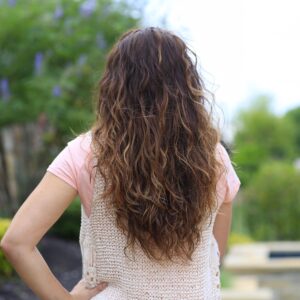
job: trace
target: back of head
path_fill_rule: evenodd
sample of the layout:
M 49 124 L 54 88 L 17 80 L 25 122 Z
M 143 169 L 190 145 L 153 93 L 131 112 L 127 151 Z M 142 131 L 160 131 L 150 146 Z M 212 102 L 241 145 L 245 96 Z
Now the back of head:
M 98 161 L 97 167 L 104 179 L 105 184 L 102 201 L 108 200 L 114 207 L 118 226 L 127 234 L 127 247 L 138 242 L 148 257 L 154 259 L 171 259 L 175 256 L 191 259 L 192 254 L 201 237 L 202 226 L 217 205 L 215 193 L 218 174 L 218 164 L 215 154 L 215 149 L 219 139 L 218 132 L 213 126 L 210 113 L 206 109 L 208 103 L 203 82 L 190 55 L 195 55 L 187 46 L 183 40 L 169 31 L 158 28 L 151 27 L 143 29 L 135 29 L 124 33 L 114 46 L 108 56 L 106 68 L 99 84 L 99 95 L 96 107 L 97 118 L 92 130 L 94 146 Z

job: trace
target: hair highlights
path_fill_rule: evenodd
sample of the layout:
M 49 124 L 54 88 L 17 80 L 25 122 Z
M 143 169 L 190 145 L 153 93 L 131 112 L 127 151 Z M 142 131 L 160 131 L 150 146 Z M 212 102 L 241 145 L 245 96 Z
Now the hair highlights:
M 144 29 L 135 29 L 125 33 L 116 43 L 109 54 L 105 71 L 99 85 L 99 95 L 96 107 L 96 120 L 92 129 L 93 143 L 97 158 L 97 168 L 104 179 L 103 201 L 109 201 L 113 206 L 116 213 L 117 224 L 127 235 L 127 247 L 138 242 L 148 257 L 156 260 L 171 259 L 176 256 L 189 259 L 201 237 L 201 228 L 216 206 L 216 186 L 219 172 L 215 151 L 216 146 L 219 141 L 219 135 L 212 123 L 211 115 L 204 106 L 210 105 L 205 95 L 205 87 L 196 69 L 197 60 L 196 56 L 179 37 L 168 31 L 158 28 L 149 27 Z M 196 59 L 194 63 L 189 54 L 194 55 Z

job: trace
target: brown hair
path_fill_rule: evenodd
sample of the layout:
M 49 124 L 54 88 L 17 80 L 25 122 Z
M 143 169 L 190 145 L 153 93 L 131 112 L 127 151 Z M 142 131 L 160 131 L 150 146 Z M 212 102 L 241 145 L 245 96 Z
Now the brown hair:
M 197 244 L 200 240 L 204 222 L 211 214 L 216 205 L 216 188 L 218 173 L 218 164 L 215 154 L 216 145 L 219 141 L 219 135 L 212 123 L 212 117 L 206 106 L 211 105 L 207 99 L 204 84 L 197 71 L 197 58 L 194 52 L 189 49 L 182 39 L 169 31 L 154 27 L 131 30 L 122 35 L 109 53 L 106 68 L 99 85 L 99 95 L 96 107 L 96 121 L 92 128 L 92 139 L 97 158 L 97 168 L 104 180 L 103 201 L 107 198 L 114 208 L 118 227 L 127 235 L 127 244 L 125 248 L 138 242 L 147 256 L 153 260 L 172 259 L 176 256 L 189 260 Z M 194 54 L 194 63 L 188 53 Z

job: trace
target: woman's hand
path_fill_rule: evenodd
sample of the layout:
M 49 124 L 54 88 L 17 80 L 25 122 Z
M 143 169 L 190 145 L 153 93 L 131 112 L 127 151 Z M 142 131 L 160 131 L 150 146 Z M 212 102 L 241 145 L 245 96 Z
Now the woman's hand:
M 95 296 L 107 287 L 108 284 L 106 282 L 102 282 L 97 286 L 95 288 L 89 289 L 85 287 L 83 279 L 81 279 L 74 287 L 70 293 L 72 297 L 73 300 L 89 300 L 93 297 Z

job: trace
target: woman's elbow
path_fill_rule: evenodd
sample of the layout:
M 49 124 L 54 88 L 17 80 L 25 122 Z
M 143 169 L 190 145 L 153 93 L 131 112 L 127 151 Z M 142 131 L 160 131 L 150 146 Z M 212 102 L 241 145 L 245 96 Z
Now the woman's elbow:
M 0 242 L 0 248 L 5 255 L 8 256 L 14 254 L 16 255 L 21 252 L 20 250 L 25 248 L 27 247 L 26 244 L 22 243 L 19 239 L 12 237 L 8 235 L 4 235 Z
M 1 240 L 0 243 L 0 248 L 2 252 L 6 255 L 10 252 L 11 252 L 13 248 L 13 244 L 9 241 L 9 239 L 4 236 Z

